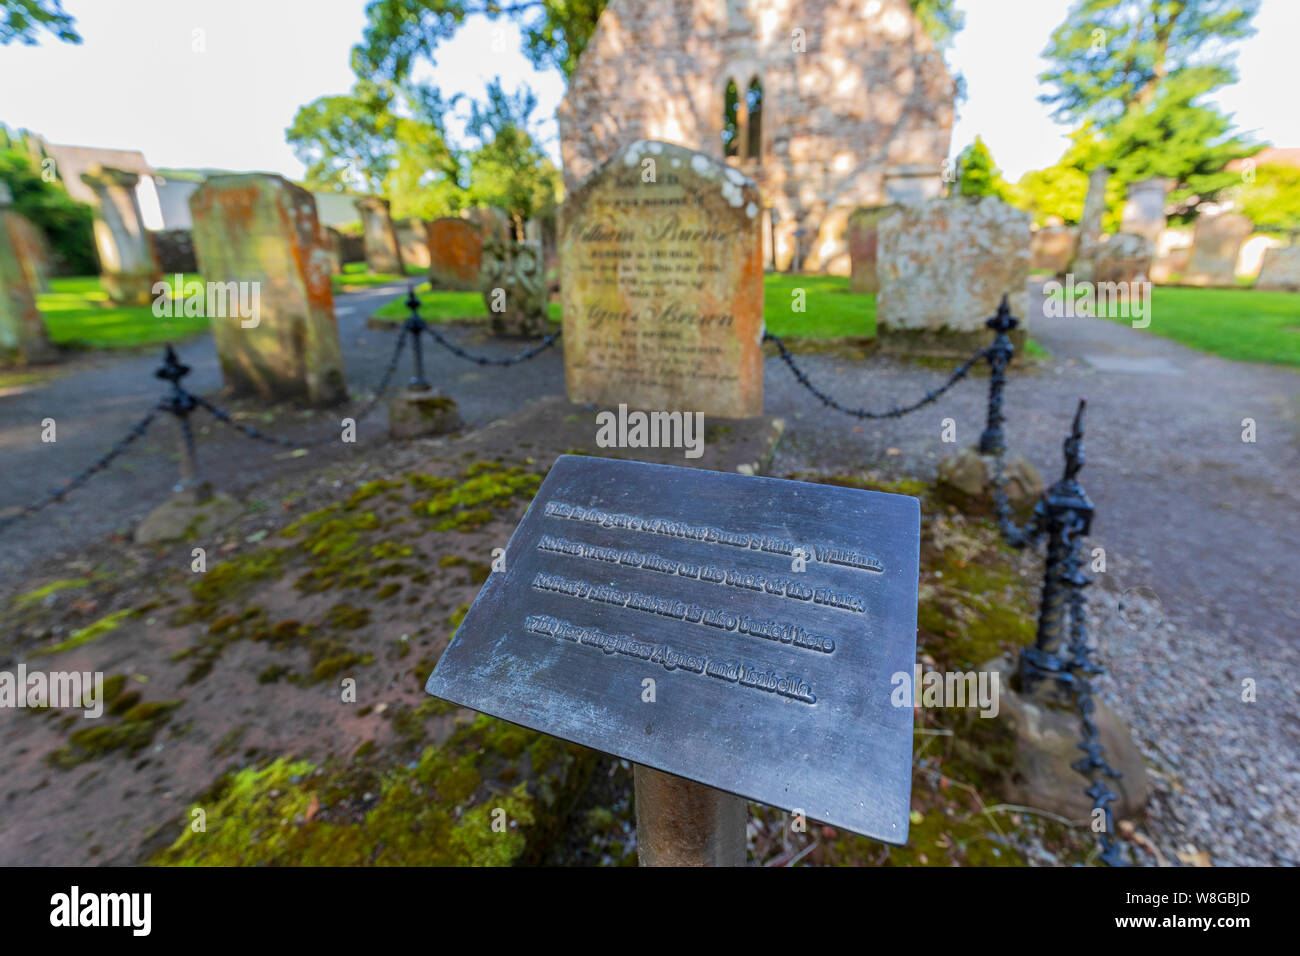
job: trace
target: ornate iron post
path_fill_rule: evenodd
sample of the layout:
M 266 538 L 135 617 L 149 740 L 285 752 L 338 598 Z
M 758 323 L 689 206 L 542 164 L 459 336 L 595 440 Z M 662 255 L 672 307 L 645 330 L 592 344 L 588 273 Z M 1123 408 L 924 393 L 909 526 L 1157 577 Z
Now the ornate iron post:
M 180 479 L 174 487 L 175 492 L 198 501 L 206 500 L 211 494 L 210 486 L 205 482 L 200 481 L 193 436 L 188 417 L 197 406 L 196 400 L 181 384 L 181 380 L 191 371 L 191 367 L 181 362 L 169 342 L 165 348 L 164 362 L 155 372 L 155 377 L 171 383 L 172 389 L 162 400 L 161 407 L 176 417 L 181 431 L 181 446 Z
M 1082 574 L 1079 553 L 1081 538 L 1089 533 L 1094 507 L 1076 478 L 1085 461 L 1083 444 L 1085 400 L 1080 399 L 1071 433 L 1064 441 L 1065 465 L 1063 477 L 1051 486 L 1035 508 L 1035 523 L 1048 534 L 1048 547 L 1035 645 L 1022 651 L 1019 663 L 1020 689 L 1027 694 L 1044 678 L 1055 679 L 1060 690 L 1071 690 L 1076 682 L 1072 670 L 1079 653 L 1078 647 L 1063 648 L 1065 616 L 1069 612 L 1075 612 L 1075 623 L 1081 622 L 1081 587 L 1088 582 Z
M 996 333 L 994 341 L 987 351 L 991 374 L 986 427 L 980 438 L 978 449 L 982 455 L 999 455 L 1005 451 L 1005 440 L 1003 432 L 1004 418 L 1002 408 L 1005 373 L 1015 350 L 1008 333 L 1018 327 L 1018 319 L 1011 314 L 1007 295 L 1004 294 L 996 314 L 985 322 L 986 326 Z
M 415 294 L 415 286 L 411 284 L 405 304 L 410 313 L 403 325 L 404 334 L 409 334 L 411 338 L 414 358 L 414 374 L 407 388 L 418 391 L 427 391 L 431 389 L 431 385 L 425 378 L 423 365 L 421 335 L 427 328 L 427 324 L 419 314 L 420 301 Z

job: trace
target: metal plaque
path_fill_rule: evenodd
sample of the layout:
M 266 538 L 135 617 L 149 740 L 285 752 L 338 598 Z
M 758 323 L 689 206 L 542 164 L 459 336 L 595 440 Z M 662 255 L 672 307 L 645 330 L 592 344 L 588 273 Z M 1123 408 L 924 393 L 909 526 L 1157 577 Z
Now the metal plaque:
M 826 485 L 582 456 L 560 456 L 506 548 L 504 571 L 492 572 L 426 685 L 430 694 L 533 729 L 896 845 L 907 838 L 912 751 L 912 708 L 890 704 L 897 674 L 913 675 L 918 591 L 919 504 L 915 498 Z

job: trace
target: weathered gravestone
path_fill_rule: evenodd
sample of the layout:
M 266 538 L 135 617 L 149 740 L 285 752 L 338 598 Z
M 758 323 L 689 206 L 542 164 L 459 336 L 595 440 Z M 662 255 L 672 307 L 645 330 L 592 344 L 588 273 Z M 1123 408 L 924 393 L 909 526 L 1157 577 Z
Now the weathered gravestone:
M 1149 281 L 1155 245 L 1143 235 L 1121 232 L 1109 236 L 1097 246 L 1092 259 L 1094 281 L 1098 283 L 1124 282 L 1129 283 Z
M 1154 177 L 1128 185 L 1127 200 L 1123 211 L 1120 229 L 1122 233 L 1134 234 L 1144 237 L 1154 248 L 1166 226 L 1165 201 L 1172 184 L 1171 180 L 1159 177 Z
M 1260 289 L 1300 292 L 1300 244 L 1284 247 L 1272 247 L 1265 252 L 1259 274 L 1254 287 Z
M 49 245 L 42 230 L 25 217 L 11 210 L 10 220 L 11 236 L 19 260 L 28 275 L 28 280 L 34 294 L 50 292 L 49 279 L 51 272 L 51 254 Z
M 898 206 L 890 205 L 859 207 L 849 216 L 847 228 L 847 241 L 851 262 L 850 288 L 853 293 L 874 294 L 878 291 L 877 270 L 878 246 L 878 226 L 881 219 L 895 210 Z
M 366 264 L 371 273 L 403 275 L 404 271 L 398 239 L 390 214 L 390 205 L 388 201 L 375 197 L 367 197 L 354 202 L 362 218 Z
M 482 227 L 466 219 L 445 216 L 428 223 L 426 228 L 431 285 L 435 289 L 468 291 L 478 290 L 484 243 Z
M 101 266 L 101 284 L 111 300 L 119 304 L 142 305 L 152 302 L 154 284 L 160 279 L 161 273 L 147 236 L 135 190 L 140 177 L 134 173 L 96 165 L 82 174 L 81 179 L 94 191 L 97 202 L 93 230 Z
M 1191 254 L 1182 282 L 1189 285 L 1230 287 L 1234 285 L 1237 261 L 1241 246 L 1254 228 L 1248 217 L 1233 212 L 1210 217 L 1197 218 Z
M 730 418 L 761 415 L 763 303 L 760 198 L 756 185 L 739 171 L 707 155 L 664 142 L 641 141 L 626 147 L 572 192 L 560 210 L 560 261 L 567 388 L 570 400 L 649 409 L 677 409 Z
M 208 283 L 221 283 L 226 307 L 207 311 L 226 384 L 236 394 L 253 394 L 270 401 L 290 399 L 324 407 L 347 399 L 330 279 L 330 257 L 311 194 L 273 174 L 248 174 L 211 177 L 190 196 L 195 250 L 201 273 Z M 257 305 L 252 316 L 229 306 L 235 301 Z
M 1074 257 L 1076 238 L 1075 228 L 1061 224 L 1044 226 L 1034 231 L 1031 240 L 1031 269 L 1048 271 L 1055 275 L 1063 274 Z
M 744 864 L 745 797 L 897 845 L 907 841 L 911 768 L 912 706 L 894 706 L 895 675 L 913 673 L 919 550 L 919 508 L 916 499 L 839 487 L 582 456 L 560 456 L 505 550 L 504 569 L 489 577 L 426 684 L 430 694 L 636 763 L 639 843 L 642 862 Z
M 1028 299 L 1026 287 L 1030 258 L 1030 216 L 992 196 L 971 199 L 939 199 L 903 206 L 880 222 L 879 231 L 877 315 L 878 338 L 881 350 L 887 352 L 964 356 L 990 343 L 985 321 L 996 312 L 1004 294 L 1014 315 L 1027 316 Z M 1018 351 L 1022 348 L 1026 329 L 1024 321 L 1010 335 Z
M 23 217 L 10 209 L 11 194 L 7 185 L 0 180 L 0 361 L 24 363 L 52 360 L 55 353 L 48 339 L 43 319 L 36 305 L 35 266 L 25 260 L 27 229 L 31 224 Z
M 548 331 L 548 300 L 540 244 L 491 239 L 484 243 L 479 281 L 487 308 L 493 334 L 505 336 L 541 336 Z
M 1068 271 L 1075 276 L 1076 281 L 1094 281 L 1094 256 L 1101 239 L 1106 203 L 1106 193 L 1111 172 L 1108 168 L 1098 167 L 1091 171 L 1083 210 L 1077 233 L 1075 256 Z
M 331 275 L 342 275 L 345 262 L 345 243 L 344 236 L 337 230 L 331 227 L 325 227 L 324 231 L 326 251 L 329 257 L 329 267 Z
M 430 267 L 430 256 L 427 241 L 427 223 L 418 217 L 412 217 L 395 223 L 395 230 L 402 262 L 406 266 L 426 269 Z

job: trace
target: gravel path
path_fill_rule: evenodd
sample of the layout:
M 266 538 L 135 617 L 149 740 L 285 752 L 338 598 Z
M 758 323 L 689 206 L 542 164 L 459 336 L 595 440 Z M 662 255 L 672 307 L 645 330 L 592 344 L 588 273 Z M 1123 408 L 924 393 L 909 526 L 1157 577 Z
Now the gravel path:
M 1034 319 L 1030 334 L 1053 353 L 1034 370 L 1013 370 L 1006 394 L 1008 444 L 1037 464 L 1048 483 L 1060 475 L 1062 442 L 1079 396 L 1089 398 L 1084 483 L 1097 508 L 1089 547 L 1105 547 L 1107 568 L 1092 591 L 1092 631 L 1110 671 L 1101 688 L 1133 727 L 1152 764 L 1155 795 L 1146 832 L 1168 863 L 1206 851 L 1214 863 L 1300 863 L 1300 730 L 1295 683 L 1300 677 L 1294 580 L 1300 529 L 1300 377 L 1290 370 L 1220 360 L 1123 325 L 1094 318 Z M 58 379 L 0 398 L 0 510 L 34 500 L 101 454 L 162 392 L 155 353 L 80 359 Z M 938 402 L 900 420 L 860 423 L 825 408 L 801 388 L 778 358 L 765 365 L 765 411 L 788 422 L 771 473 L 874 471 L 886 477 L 932 476 L 939 459 L 975 442 L 984 423 L 987 378 L 967 379 Z M 13 576 L 39 559 L 74 555 L 81 542 L 126 529 L 166 496 L 177 470 L 173 424 L 162 420 L 127 457 L 61 505 L 11 528 L 0 541 L 0 579 Z M 470 426 L 508 415 L 522 402 L 564 391 L 562 355 L 558 348 L 509 370 L 479 368 L 434 347 L 425 349 L 430 379 L 452 392 Z M 358 454 L 386 439 L 381 414 L 359 428 L 357 445 L 330 443 L 300 459 L 211 425 L 200 436 L 200 462 L 213 482 L 248 501 L 263 478 Z M 862 363 L 822 354 L 796 356 L 817 385 L 848 405 L 885 407 L 917 398 L 946 378 L 946 372 L 877 357 Z M 377 381 L 392 350 L 393 332 L 366 328 L 365 317 L 404 289 L 392 286 L 338 296 L 339 325 L 349 381 L 361 399 Z M 220 375 L 210 336 L 187 342 L 180 354 L 193 368 L 188 387 L 219 401 Z M 304 437 L 336 426 L 342 410 L 308 414 L 281 410 L 266 431 Z M 452 334 L 472 349 L 505 356 L 524 345 L 491 343 L 464 326 Z M 40 421 L 49 416 L 58 421 L 58 443 L 40 443 Z M 947 417 L 957 424 L 957 444 L 940 440 Z M 1242 702 L 1242 680 L 1255 680 L 1257 701 Z M 1244 418 L 1254 419 L 1257 441 L 1242 442 Z M 1178 317 L 1156 314 L 1153 327 Z M 1042 312 L 1037 287 L 1031 311 Z

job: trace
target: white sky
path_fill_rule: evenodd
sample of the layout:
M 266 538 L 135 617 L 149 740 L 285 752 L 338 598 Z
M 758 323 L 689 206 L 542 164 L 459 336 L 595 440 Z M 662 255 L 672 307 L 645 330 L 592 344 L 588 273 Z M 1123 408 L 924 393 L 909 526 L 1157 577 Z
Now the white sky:
M 63 0 L 85 42 L 75 47 L 44 37 L 38 47 L 0 46 L 0 122 L 37 131 L 56 143 L 142 150 L 153 166 L 267 170 L 299 179 L 305 171 L 283 139 L 298 107 L 321 95 L 346 92 L 352 82 L 348 52 L 363 30 L 365 0 Z M 1064 129 L 1053 124 L 1037 100 L 1040 59 L 1052 29 L 1064 19 L 1069 0 L 959 0 L 967 21 L 948 60 L 967 77 L 968 95 L 953 133 L 953 154 L 980 134 L 1009 179 L 1057 161 L 1065 145 Z M 1300 36 L 1300 0 L 1263 0 L 1256 22 L 1260 32 L 1239 46 L 1240 82 L 1220 92 L 1219 103 L 1259 139 L 1283 146 L 1300 146 L 1300 109 L 1295 104 L 1295 39 Z M 508 90 L 527 82 L 538 96 L 547 150 L 559 160 L 553 113 L 564 90 L 559 75 L 534 72 L 521 53 L 518 33 L 510 24 L 480 20 L 467 24 L 452 43 L 441 46 L 431 79 L 448 95 L 461 91 L 480 98 L 488 80 L 499 74 Z M 202 30 L 205 52 L 195 52 L 195 30 Z M 462 124 L 453 119 L 448 126 L 457 134 Z

